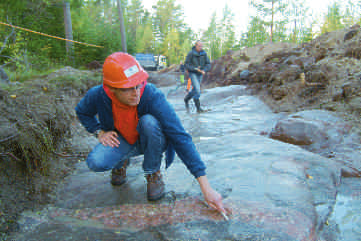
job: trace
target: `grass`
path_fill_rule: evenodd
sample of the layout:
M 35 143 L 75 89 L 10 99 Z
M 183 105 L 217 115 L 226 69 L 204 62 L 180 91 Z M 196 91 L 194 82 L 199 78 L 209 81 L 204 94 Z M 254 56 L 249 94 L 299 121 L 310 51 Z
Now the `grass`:
M 9 78 L 10 82 L 22 82 L 43 76 L 47 75 L 56 70 L 57 69 L 61 68 L 63 66 L 58 66 L 47 69 L 41 70 L 40 70 L 32 68 L 26 71 L 12 71 L 8 68 L 4 68 L 4 69 L 7 74 Z

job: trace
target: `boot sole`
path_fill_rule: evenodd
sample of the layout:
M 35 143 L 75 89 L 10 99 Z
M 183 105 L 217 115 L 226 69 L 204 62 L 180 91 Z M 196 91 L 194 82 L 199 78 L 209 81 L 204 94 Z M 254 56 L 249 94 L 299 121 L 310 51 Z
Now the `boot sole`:
M 115 182 L 111 181 L 111 184 L 114 186 L 119 186 L 124 184 L 128 181 L 126 180 L 121 181 L 123 182 Z
M 163 193 L 162 193 L 159 195 L 151 197 L 152 196 L 147 196 L 148 201 L 156 201 L 164 197 L 165 193 L 164 191 Z

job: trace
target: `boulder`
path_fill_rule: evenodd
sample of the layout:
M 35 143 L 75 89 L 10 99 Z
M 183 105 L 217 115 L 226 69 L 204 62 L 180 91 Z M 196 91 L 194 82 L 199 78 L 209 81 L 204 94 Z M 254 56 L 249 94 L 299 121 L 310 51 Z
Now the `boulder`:
M 323 143 L 327 141 L 328 137 L 326 133 L 318 123 L 312 121 L 308 121 L 303 119 L 291 118 L 293 117 L 282 120 L 280 120 L 277 124 L 274 129 L 271 133 L 271 138 L 279 140 L 291 144 L 304 146 L 313 144 L 319 142 L 323 142 Z
M 307 146 L 307 149 L 314 150 L 318 150 L 329 147 L 332 144 L 337 144 L 342 142 L 342 134 L 350 128 L 331 112 L 322 110 L 311 110 L 309 111 L 304 111 L 292 114 L 285 118 L 280 120 L 276 125 L 274 129 L 271 133 L 272 138 L 296 145 Z
M 284 142 L 300 146 L 310 151 L 321 154 L 323 156 L 336 160 L 342 168 L 343 176 L 348 176 L 357 177 L 361 176 L 361 158 L 358 150 L 361 149 L 360 138 L 357 134 L 352 133 L 352 125 L 344 121 L 331 112 L 320 110 L 313 110 L 311 111 L 304 111 L 292 114 L 278 121 L 271 133 L 271 138 Z M 360 98 L 355 98 L 356 111 L 360 111 L 361 96 Z
M 240 74 L 240 79 L 242 80 L 249 81 L 250 77 L 250 73 L 249 70 L 243 70 Z
M 359 29 L 354 29 L 352 30 L 351 30 L 345 34 L 344 38 L 344 42 L 345 41 L 352 39 L 355 35 L 356 36 L 359 31 Z

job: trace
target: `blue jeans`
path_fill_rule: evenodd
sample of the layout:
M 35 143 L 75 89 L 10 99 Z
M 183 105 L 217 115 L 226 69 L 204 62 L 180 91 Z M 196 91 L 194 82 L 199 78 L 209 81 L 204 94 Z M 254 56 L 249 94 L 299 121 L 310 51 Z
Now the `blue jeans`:
M 139 138 L 135 144 L 131 145 L 119 134 L 118 140 L 121 142 L 118 147 L 103 146 L 100 142 L 89 154 L 86 161 L 89 168 L 96 172 L 103 172 L 112 169 L 117 169 L 122 167 L 125 161 L 131 157 L 144 154 L 143 169 L 146 174 L 151 174 L 156 172 L 160 169 L 163 152 L 166 150 L 167 142 L 159 122 L 156 118 L 148 114 L 141 117 L 138 123 L 137 130 L 139 134 Z
M 201 92 L 200 87 L 202 80 L 203 76 L 202 74 L 190 73 L 189 74 L 190 79 L 191 77 L 192 87 L 192 91 L 189 92 L 186 98 L 188 99 L 192 98 L 195 99 L 199 99 L 200 97 Z

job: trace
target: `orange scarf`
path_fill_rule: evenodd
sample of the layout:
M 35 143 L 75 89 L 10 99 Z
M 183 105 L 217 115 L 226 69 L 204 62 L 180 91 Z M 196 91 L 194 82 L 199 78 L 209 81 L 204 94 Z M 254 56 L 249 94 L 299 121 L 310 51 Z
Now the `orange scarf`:
M 115 95 L 107 86 L 103 84 L 103 87 L 107 95 L 112 101 L 112 109 L 114 124 L 114 126 L 119 133 L 124 137 L 129 144 L 133 145 L 139 138 L 139 134 L 136 129 L 138 124 L 139 119 L 138 117 L 137 106 L 129 106 L 122 103 L 117 99 Z M 140 98 L 144 91 L 147 82 L 145 81 L 140 93 Z

